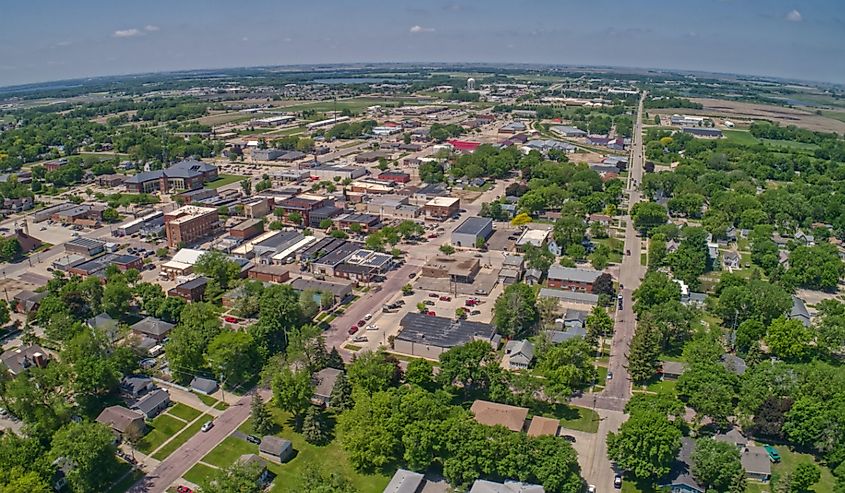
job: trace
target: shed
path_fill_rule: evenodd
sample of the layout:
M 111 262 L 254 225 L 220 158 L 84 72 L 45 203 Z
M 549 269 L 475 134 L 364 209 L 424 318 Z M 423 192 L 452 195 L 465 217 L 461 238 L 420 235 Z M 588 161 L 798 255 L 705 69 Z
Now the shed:
M 277 462 L 286 462 L 291 458 L 294 452 L 292 444 L 289 440 L 284 439 L 274 436 L 269 435 L 263 437 L 259 447 L 259 452 L 262 457 L 266 457 Z
M 210 395 L 217 391 L 219 387 L 217 382 L 215 380 L 198 377 L 194 377 L 190 384 L 191 389 L 206 395 Z

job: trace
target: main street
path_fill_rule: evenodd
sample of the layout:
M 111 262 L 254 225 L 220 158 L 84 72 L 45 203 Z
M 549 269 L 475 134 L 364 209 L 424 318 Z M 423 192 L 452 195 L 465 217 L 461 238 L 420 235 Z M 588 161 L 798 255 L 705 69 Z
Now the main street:
M 643 144 L 642 125 L 644 93 L 640 100 L 632 140 L 627 186 L 628 202 L 627 214 L 623 218 L 625 225 L 625 254 L 619 270 L 620 293 L 622 297 L 622 308 L 617 310 L 608 369 L 614 376 L 605 383 L 605 389 L 597 394 L 586 394 L 570 401 L 574 404 L 594 409 L 598 412 L 601 419 L 595 441 L 595 446 L 590 448 L 590 455 L 582 466 L 584 475 L 588 482 L 597 486 L 598 491 L 612 491 L 615 472 L 607 455 L 607 437 L 609 432 L 618 430 L 625 419 L 623 410 L 632 393 L 632 385 L 627 369 L 627 362 L 629 347 L 635 331 L 636 321 L 632 307 L 632 293 L 639 285 L 646 271 L 640 260 L 642 251 L 641 242 L 630 216 L 631 207 L 642 199 L 638 188 L 643 175 Z

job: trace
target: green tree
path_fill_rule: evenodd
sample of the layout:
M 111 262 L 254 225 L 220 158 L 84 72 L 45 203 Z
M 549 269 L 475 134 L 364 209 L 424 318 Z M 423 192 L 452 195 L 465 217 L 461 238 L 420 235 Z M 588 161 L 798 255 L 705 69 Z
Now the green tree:
M 406 284 L 402 286 L 401 290 L 403 295 L 407 296 L 413 294 L 413 288 L 411 284 Z
M 605 337 L 613 332 L 613 321 L 605 309 L 599 306 L 595 306 L 586 320 L 587 332 L 586 340 L 594 347 L 598 345 L 599 337 Z
M 773 321 L 768 329 L 765 340 L 771 352 L 776 356 L 787 361 L 799 361 L 804 359 L 809 354 L 811 349 L 810 344 L 813 339 L 812 332 L 807 328 L 798 320 L 779 318 Z
M 207 303 L 192 303 L 185 306 L 180 317 L 180 323 L 176 325 L 169 335 L 169 340 L 165 345 L 165 352 L 170 366 L 173 370 L 173 377 L 179 383 L 186 383 L 191 381 L 205 365 L 205 350 L 211 342 L 222 330 L 218 312 L 214 305 Z
M 237 387 L 249 381 L 257 374 L 260 369 L 262 361 L 253 338 L 247 332 L 233 331 L 226 331 L 216 335 L 209 344 L 206 351 L 206 363 L 217 374 L 221 375 L 226 384 L 232 387 Z
M 18 240 L 12 236 L 8 238 L 0 238 L 0 261 L 5 262 L 10 262 L 18 257 L 23 253 L 22 248 Z
M 328 424 L 322 410 L 315 406 L 310 406 L 307 411 L 303 420 L 302 430 L 303 438 L 309 443 L 317 445 L 325 444 L 329 438 L 329 433 Z
M 666 414 L 650 411 L 633 414 L 621 427 L 618 433 L 610 432 L 607 439 L 608 451 L 608 457 L 617 463 L 619 467 L 640 479 L 656 479 L 668 473 L 672 462 L 675 458 L 680 448 L 681 442 L 681 433 L 677 427 L 667 420 Z
M 727 427 L 728 417 L 733 414 L 738 384 L 736 376 L 720 364 L 698 361 L 687 369 L 678 380 L 677 388 L 678 396 L 687 401 L 689 406 L 702 415 L 709 416 L 718 426 Z
M 661 335 L 656 325 L 652 323 L 639 323 L 636 328 L 630 347 L 628 359 L 628 370 L 632 380 L 638 383 L 643 383 L 652 378 L 656 373 L 659 366 L 660 344 Z
M 439 249 L 443 254 L 451 256 L 455 253 L 455 249 L 452 245 L 448 244 L 442 244 Z
M 545 394 L 559 400 L 563 400 L 569 397 L 573 391 L 585 387 L 596 380 L 597 375 L 592 356 L 593 351 L 589 344 L 582 338 L 572 338 L 561 343 L 552 345 L 546 348 L 537 355 L 536 371 L 545 378 L 543 383 Z
M 262 490 L 258 482 L 260 472 L 257 465 L 248 465 L 237 461 L 227 467 L 219 469 L 214 469 L 212 473 L 205 477 L 200 486 L 202 493 L 260 493 Z
M 342 412 L 351 408 L 354 403 L 352 397 L 352 387 L 345 372 L 338 375 L 330 397 L 329 406 L 330 407 L 337 412 Z
M 532 287 L 522 283 L 508 285 L 503 292 L 496 300 L 494 307 L 494 324 L 499 333 L 506 336 L 517 338 L 531 333 L 539 320 L 539 315 L 536 305 L 536 296 Z
M 401 371 L 397 359 L 382 350 L 372 352 L 366 352 L 356 358 L 348 367 L 348 377 L 353 389 L 371 393 L 387 389 L 399 384 L 401 377 Z
M 264 436 L 272 433 L 276 426 L 273 420 L 272 415 L 258 392 L 254 392 L 252 399 L 250 416 L 252 421 L 252 431 L 260 436 Z
M 206 289 L 206 298 L 211 300 L 228 290 L 231 282 L 239 277 L 240 273 L 240 268 L 238 264 L 232 260 L 222 252 L 214 250 L 202 254 L 197 260 L 193 268 L 194 272 L 206 276 L 211 281 L 209 286 Z
M 407 383 L 414 384 L 426 389 L 431 389 L 434 383 L 433 364 L 427 360 L 419 359 L 414 359 L 409 362 L 405 374 L 405 379 Z
M 815 464 L 804 462 L 797 466 L 791 478 L 791 491 L 797 493 L 804 493 L 808 491 L 810 487 L 817 483 L 821 478 L 821 474 L 819 468 Z
M 661 205 L 654 202 L 638 202 L 632 207 L 631 214 L 635 227 L 647 235 L 654 228 L 662 225 L 666 223 L 668 219 L 666 211 Z
M 352 483 L 346 478 L 334 472 L 325 473 L 312 463 L 306 465 L 305 469 L 301 475 L 299 483 L 301 490 L 313 493 L 356 493 L 357 491 Z
M 117 466 L 115 451 L 114 436 L 109 428 L 99 423 L 84 422 L 80 423 L 71 423 L 62 428 L 53 436 L 50 455 L 53 460 L 62 458 L 75 465 L 67 474 L 67 479 L 74 491 L 103 491 L 108 485 L 110 476 Z
M 119 318 L 128 312 L 129 307 L 129 303 L 132 299 L 132 292 L 129 287 L 123 279 L 113 279 L 108 281 L 103 289 L 102 306 L 104 311 L 114 318 Z
M 733 444 L 717 441 L 711 438 L 701 438 L 696 441 L 695 449 L 692 455 L 692 473 L 699 483 L 716 491 L 728 491 L 737 477 L 741 477 L 743 472 L 739 451 Z
M 313 395 L 314 389 L 314 385 L 310 372 L 302 370 L 296 371 L 286 367 L 278 371 L 272 380 L 271 385 L 274 397 L 274 404 L 283 410 L 292 413 L 297 420 L 302 418 L 304 414 L 311 405 L 310 400 Z

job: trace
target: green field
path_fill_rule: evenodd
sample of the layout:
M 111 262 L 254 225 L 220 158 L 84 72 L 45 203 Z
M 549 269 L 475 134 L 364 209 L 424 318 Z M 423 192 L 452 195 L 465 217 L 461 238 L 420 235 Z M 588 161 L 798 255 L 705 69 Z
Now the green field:
M 211 467 L 207 466 L 203 464 L 197 463 L 184 475 L 184 479 L 198 485 L 203 483 L 215 470 Z
M 809 143 L 805 143 L 794 141 L 781 140 L 763 139 L 759 140 L 769 146 L 776 147 L 786 148 L 792 150 L 802 150 L 813 151 L 819 148 L 818 144 Z
M 251 453 L 258 454 L 258 446 L 236 437 L 232 436 L 228 436 L 216 447 L 203 458 L 202 462 L 223 468 L 227 467 L 236 461 L 242 455 Z
M 295 432 L 289 424 L 290 414 L 273 409 L 274 420 L 280 425 L 281 432 L 276 435 L 290 440 L 296 453 L 295 457 L 285 464 L 271 467 L 273 471 L 283 475 L 283 480 L 275 479 L 272 489 L 273 493 L 296 493 L 300 492 L 299 482 L 303 471 L 308 464 L 316 465 L 323 470 L 339 474 L 349 479 L 357 491 L 361 493 L 381 493 L 389 481 L 390 477 L 382 473 L 364 474 L 355 471 L 348 459 L 346 453 L 340 446 L 337 439 L 324 446 L 317 446 L 307 443 L 301 434 Z M 208 457 L 215 453 L 213 460 L 220 460 L 224 457 L 235 457 L 235 450 L 223 451 L 215 451 L 210 452 Z M 246 421 L 238 430 L 246 433 L 252 433 L 250 421 Z M 256 446 L 243 442 L 252 447 Z M 238 444 L 236 451 L 241 448 Z
M 191 425 L 184 429 L 163 447 L 153 454 L 153 458 L 159 460 L 163 460 L 175 451 L 197 433 L 204 423 L 213 417 L 209 415 L 203 415 Z
M 177 403 L 169 409 L 168 409 L 167 413 L 178 417 L 183 419 L 188 422 L 190 422 L 201 414 L 201 412 L 191 407 L 181 403 Z
M 577 406 L 562 404 L 551 404 L 540 401 L 535 401 L 535 405 L 530 407 L 529 416 L 541 416 L 560 419 L 560 423 L 563 428 L 590 433 L 597 433 L 600 418 L 594 410 Z
M 727 141 L 738 144 L 745 145 L 755 145 L 760 141 L 755 137 L 748 131 L 744 130 L 723 130 L 723 134 L 724 134 Z
M 822 110 L 822 114 L 823 116 L 845 122 L 845 112 L 839 111 Z
M 205 185 L 206 188 L 218 188 L 229 184 L 238 182 L 248 177 L 245 176 L 236 175 L 220 174 L 216 180 L 208 182 Z
M 136 449 L 145 454 L 149 454 L 171 437 L 180 431 L 184 427 L 185 423 L 173 417 L 166 414 L 162 414 L 152 420 L 148 427 L 149 431 L 138 443 Z

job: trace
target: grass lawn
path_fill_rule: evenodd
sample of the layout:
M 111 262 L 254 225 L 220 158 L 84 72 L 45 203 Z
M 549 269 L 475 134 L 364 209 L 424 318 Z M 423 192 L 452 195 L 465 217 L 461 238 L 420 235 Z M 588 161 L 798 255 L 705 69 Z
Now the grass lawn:
M 190 426 L 185 428 L 168 443 L 154 454 L 152 457 L 158 460 L 163 460 L 188 441 L 191 437 L 197 433 L 204 423 L 212 418 L 210 415 L 204 415 Z
M 123 479 L 112 485 L 108 491 L 110 493 L 124 493 L 136 482 L 144 475 L 143 471 L 136 469 L 126 476 Z M 126 468 L 121 467 L 121 474 L 124 474 L 126 472 Z
M 776 147 L 787 148 L 791 150 L 804 150 L 813 151 L 819 148 L 818 144 L 810 143 L 804 143 L 795 141 L 783 140 L 763 139 L 759 140 L 769 146 Z
M 227 467 L 236 461 L 241 455 L 253 453 L 258 454 L 258 446 L 233 436 L 229 436 L 203 458 L 202 462 L 214 465 L 223 468 Z
M 208 182 L 204 185 L 208 188 L 216 188 L 233 183 L 238 182 L 248 177 L 247 176 L 239 175 L 220 174 L 216 180 Z
M 197 392 L 193 392 L 202 402 L 208 406 L 213 407 L 219 402 L 217 399 L 208 395 L 202 394 Z
M 602 385 L 606 378 L 608 371 L 607 367 L 602 366 L 598 366 L 596 367 L 598 376 L 597 379 L 597 383 L 598 385 Z
M 647 264 L 647 253 L 643 252 L 640 256 L 640 264 L 644 266 L 648 265 Z
M 193 408 L 182 403 L 176 403 L 175 405 L 168 409 L 167 413 L 178 417 L 190 422 L 201 414 L 201 412 Z
M 299 482 L 304 468 L 309 464 L 316 464 L 323 470 L 338 473 L 349 479 L 357 491 L 361 493 L 382 493 L 391 476 L 379 473 L 373 474 L 361 474 L 354 470 L 345 453 L 336 439 L 325 446 L 317 446 L 307 443 L 301 434 L 294 432 L 288 421 L 291 415 L 273 408 L 274 419 L 281 427 L 281 431 L 277 435 L 291 441 L 296 452 L 295 457 L 285 464 L 270 467 L 280 476 L 273 482 L 272 493 L 297 493 L 302 491 Z M 252 433 L 250 421 L 247 421 L 238 429 L 245 433 Z
M 789 472 L 793 472 L 800 463 L 816 463 L 821 472 L 821 480 L 808 490 L 818 493 L 833 492 L 835 482 L 830 470 L 822 465 L 817 463 L 812 455 L 797 452 L 786 446 L 778 445 L 774 447 L 780 452 L 781 462 L 772 465 L 772 486 L 776 485 L 779 478 L 783 475 Z M 762 489 L 756 491 L 770 491 L 769 489 Z M 768 486 L 763 487 L 768 488 Z
M 226 403 L 221 401 L 218 401 L 217 403 L 213 405 L 213 408 L 219 410 L 225 410 L 230 406 Z
M 658 392 L 662 390 L 668 390 L 674 393 L 677 382 L 669 380 L 667 381 L 661 380 L 657 380 L 647 385 L 646 390 L 653 392 Z
M 184 479 L 192 483 L 197 484 L 202 484 L 203 481 L 207 479 L 210 475 L 214 473 L 215 469 L 206 465 L 197 463 L 186 473 L 183 475 Z
M 760 141 L 755 137 L 748 131 L 744 130 L 723 130 L 723 133 L 728 141 L 734 143 L 745 145 L 755 145 Z
M 594 410 L 577 406 L 562 404 L 550 404 L 539 401 L 535 401 L 535 405 L 530 407 L 529 415 L 534 416 L 542 416 L 560 419 L 560 423 L 562 427 L 578 431 L 590 433 L 596 433 L 598 428 L 599 420 L 599 416 Z
M 186 424 L 167 414 L 162 414 L 152 420 L 148 427 L 149 431 L 138 443 L 136 449 L 145 454 L 148 454 L 157 448 L 168 439 L 180 431 Z

